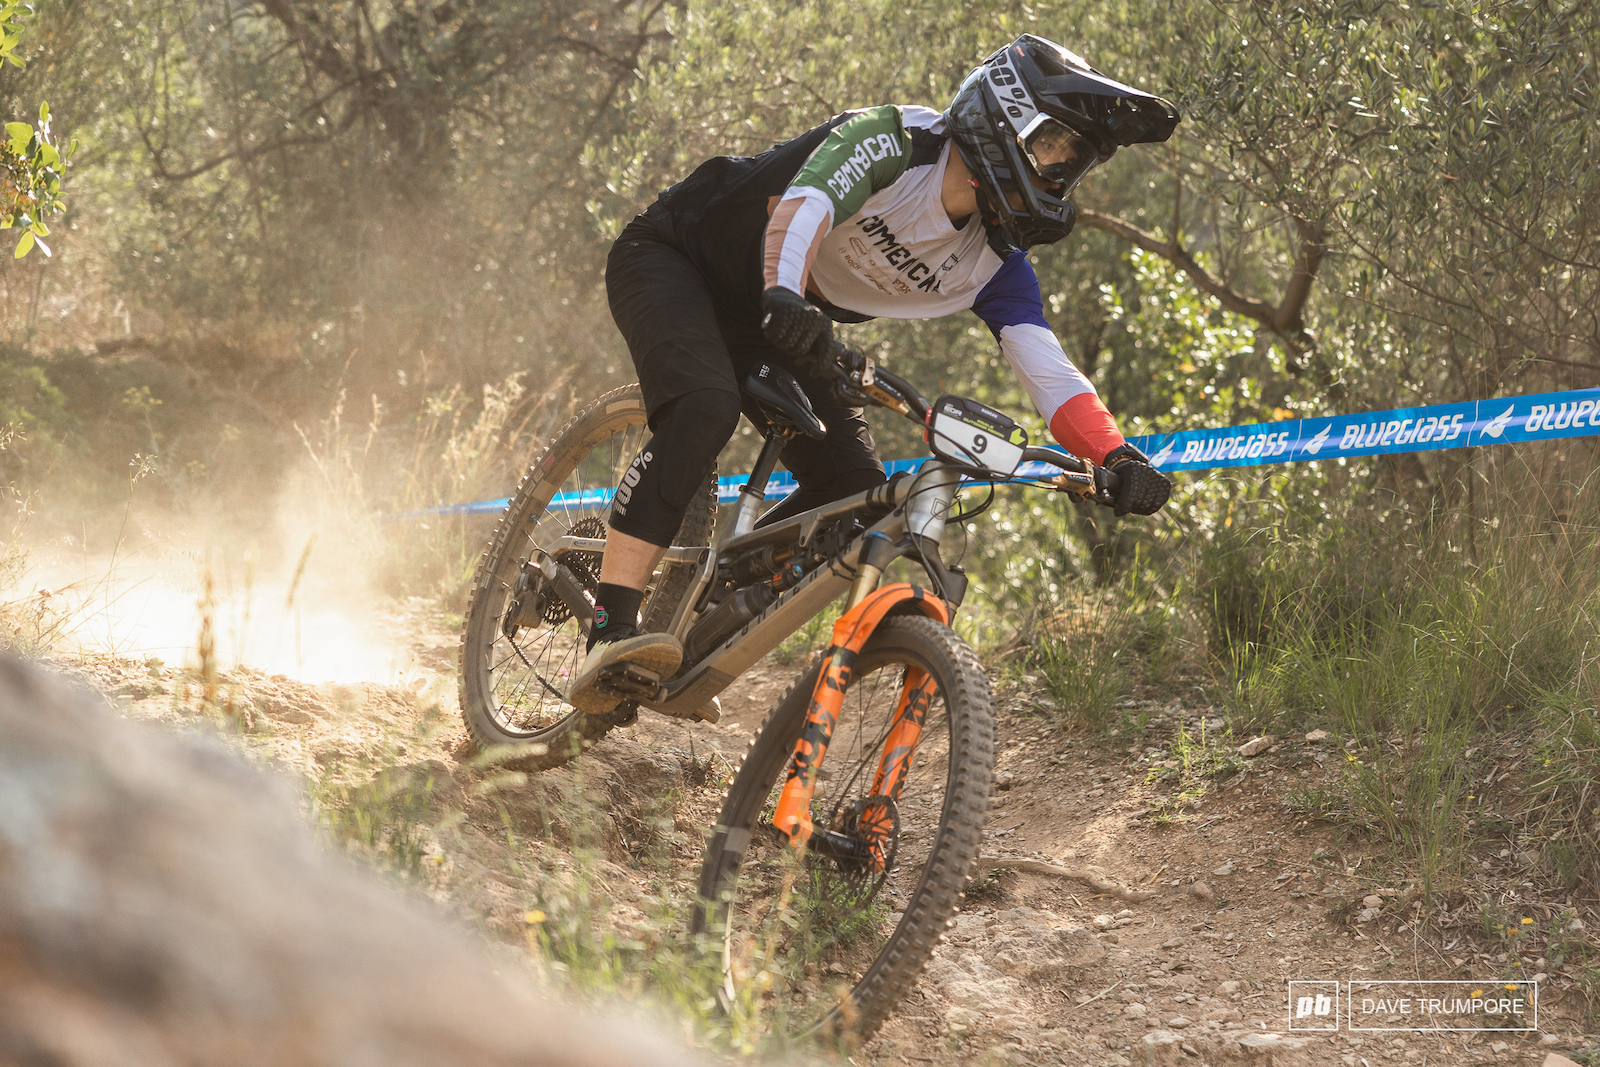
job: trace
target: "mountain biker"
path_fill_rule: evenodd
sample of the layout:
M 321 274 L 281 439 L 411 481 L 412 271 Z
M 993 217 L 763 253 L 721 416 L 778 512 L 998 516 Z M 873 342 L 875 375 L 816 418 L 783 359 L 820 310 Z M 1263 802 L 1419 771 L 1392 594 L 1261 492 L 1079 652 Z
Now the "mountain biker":
M 611 712 L 621 699 L 597 681 L 604 670 L 627 662 L 668 677 L 681 665 L 682 645 L 670 634 L 640 634 L 636 626 L 646 584 L 741 414 L 740 381 L 763 361 L 794 372 L 828 431 L 823 442 L 796 436 L 780 455 L 800 488 L 761 520 L 773 522 L 882 483 L 886 477 L 862 412 L 834 398 L 826 371 L 833 322 L 861 322 L 873 317 L 931 318 L 970 308 L 988 325 L 1055 438 L 1071 452 L 1098 461 L 1121 475 L 1116 513 L 1152 514 L 1166 502 L 1171 483 L 1121 433 L 1090 382 L 1069 360 L 1043 316 L 1040 289 L 1025 250 L 1059 241 L 1073 229 L 1076 207 L 1067 197 L 1084 174 L 1124 145 L 1166 141 L 1180 118 L 1168 101 L 1109 79 L 1062 46 L 1025 34 L 969 73 L 946 111 L 890 105 L 850 111 L 754 157 L 714 157 L 670 189 L 623 230 L 607 258 L 606 281 L 610 307 L 636 366 L 653 434 L 626 472 L 613 504 L 586 658 L 569 688 L 567 700 L 590 715 Z

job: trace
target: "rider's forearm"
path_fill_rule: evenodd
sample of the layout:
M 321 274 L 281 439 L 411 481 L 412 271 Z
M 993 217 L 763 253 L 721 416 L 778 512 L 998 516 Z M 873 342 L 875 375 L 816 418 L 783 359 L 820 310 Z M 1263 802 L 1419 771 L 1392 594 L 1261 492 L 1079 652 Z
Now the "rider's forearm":
M 1125 439 L 1116 426 L 1114 418 L 1094 392 L 1078 394 L 1061 405 L 1050 418 L 1050 432 L 1061 445 L 1074 454 L 1101 463 L 1106 455 L 1124 443 Z
M 1072 453 L 1100 463 L 1107 454 L 1125 441 L 1113 418 L 1100 400 L 1092 383 L 1066 356 L 1053 332 L 1040 322 L 1024 321 L 1004 325 L 996 331 L 1003 351 L 1039 411 L 1047 419 L 1053 437 Z
M 765 233 L 763 257 L 763 290 L 779 286 L 804 294 L 807 280 L 821 244 L 832 224 L 832 204 L 825 195 L 813 189 L 791 187 L 774 209 Z

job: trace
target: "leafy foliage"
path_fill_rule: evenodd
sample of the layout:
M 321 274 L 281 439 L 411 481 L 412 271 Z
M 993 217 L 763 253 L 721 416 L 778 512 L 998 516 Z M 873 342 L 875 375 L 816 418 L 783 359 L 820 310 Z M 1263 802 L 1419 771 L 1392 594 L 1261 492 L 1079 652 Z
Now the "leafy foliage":
M 38 123 L 10 122 L 5 124 L 5 139 L 0 144 L 0 229 L 24 228 L 13 257 L 21 259 L 36 246 L 49 257 L 52 249 L 41 240 L 51 233 L 44 220 L 62 213 L 66 208 L 59 196 L 67 158 L 76 147 L 75 141 L 63 152 L 51 137 L 49 104 L 40 104 Z M 22 37 L 21 20 L 33 10 L 18 0 L 0 1 L 0 60 L 16 68 L 25 64 L 15 51 Z

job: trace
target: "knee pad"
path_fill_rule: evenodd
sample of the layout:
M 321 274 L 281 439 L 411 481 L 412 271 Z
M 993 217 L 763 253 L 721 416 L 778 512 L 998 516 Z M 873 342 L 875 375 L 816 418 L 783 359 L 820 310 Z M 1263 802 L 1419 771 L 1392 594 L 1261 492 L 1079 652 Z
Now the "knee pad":
M 654 433 L 624 474 L 613 503 L 610 526 L 660 547 L 670 545 L 696 493 L 720 451 L 736 429 L 740 412 L 738 395 L 718 389 L 701 389 L 677 398 L 658 410 L 652 426 Z

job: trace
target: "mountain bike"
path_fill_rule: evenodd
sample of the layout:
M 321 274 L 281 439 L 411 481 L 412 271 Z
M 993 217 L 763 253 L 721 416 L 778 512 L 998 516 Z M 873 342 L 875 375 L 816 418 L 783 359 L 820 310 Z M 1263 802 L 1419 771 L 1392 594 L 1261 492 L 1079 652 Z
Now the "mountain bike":
M 1115 473 L 1058 450 L 1028 446 L 1026 432 L 1002 412 L 958 395 L 930 401 L 905 380 L 837 344 L 832 387 L 848 404 L 886 408 L 921 424 L 932 455 L 916 472 L 780 522 L 761 526 L 757 517 L 781 449 L 796 434 L 826 434 L 794 377 L 763 364 L 742 385 L 767 423 L 760 455 L 714 543 L 714 470 L 651 581 L 641 614 L 643 628 L 672 632 L 685 644 L 683 667 L 670 679 L 625 667 L 606 680 L 626 699 L 607 716 L 585 716 L 562 699 L 567 680 L 581 663 L 611 496 L 645 437 L 643 404 L 637 386 L 611 392 L 569 424 L 523 480 L 479 566 L 462 643 L 462 706 L 472 739 L 531 769 L 555 766 L 645 709 L 680 718 L 716 721 L 715 695 L 840 597 L 844 608 L 826 649 L 770 712 L 732 778 L 709 842 L 690 928 L 722 952 L 725 1001 L 785 1016 L 791 1031 L 822 1029 L 855 1039 L 871 1035 L 914 981 L 954 913 L 975 870 L 996 762 L 991 689 L 977 657 L 948 625 L 968 589 L 965 573 L 939 555 L 945 527 L 988 506 L 952 512 L 962 486 L 1035 485 L 1111 505 L 1118 487 Z M 923 573 L 927 587 L 900 582 L 879 587 L 886 567 L 902 559 Z

